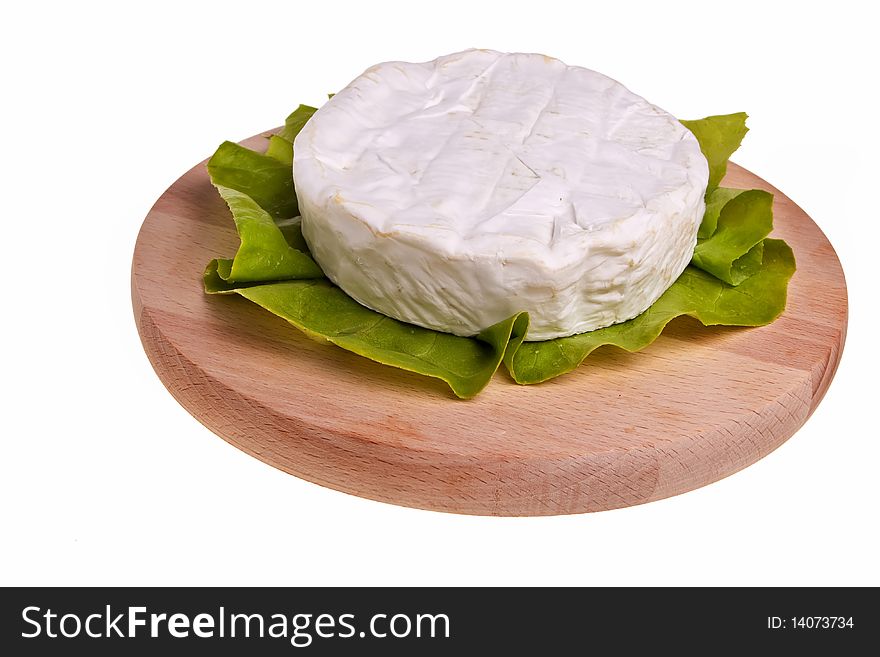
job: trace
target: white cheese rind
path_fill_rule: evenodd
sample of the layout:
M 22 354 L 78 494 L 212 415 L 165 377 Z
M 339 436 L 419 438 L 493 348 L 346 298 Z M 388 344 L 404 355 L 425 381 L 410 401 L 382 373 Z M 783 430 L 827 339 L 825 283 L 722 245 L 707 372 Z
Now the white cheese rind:
M 673 117 L 604 75 L 540 55 L 470 50 L 423 63 L 386 62 L 370 68 L 327 102 L 309 121 L 294 142 L 294 174 L 305 240 L 328 277 L 361 304 L 403 321 L 460 335 L 473 335 L 521 310 L 531 313 L 529 340 L 543 340 L 589 331 L 629 319 L 643 312 L 670 286 L 691 259 L 703 210 L 709 169 L 695 137 Z

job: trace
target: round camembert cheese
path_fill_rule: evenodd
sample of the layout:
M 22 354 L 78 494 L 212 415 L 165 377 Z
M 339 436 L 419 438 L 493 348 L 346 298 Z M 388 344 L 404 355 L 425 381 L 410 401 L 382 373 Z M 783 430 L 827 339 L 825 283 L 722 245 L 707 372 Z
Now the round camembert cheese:
M 675 118 L 604 75 L 541 55 L 469 50 L 424 63 L 387 62 L 372 67 L 331 98 L 307 123 L 294 142 L 294 176 L 305 238 L 316 260 L 330 279 L 361 304 L 402 321 L 460 335 L 473 335 L 521 310 L 530 313 L 529 340 L 544 340 L 589 331 L 633 318 L 649 307 L 677 278 L 691 259 L 704 207 L 709 168 L 695 137 Z

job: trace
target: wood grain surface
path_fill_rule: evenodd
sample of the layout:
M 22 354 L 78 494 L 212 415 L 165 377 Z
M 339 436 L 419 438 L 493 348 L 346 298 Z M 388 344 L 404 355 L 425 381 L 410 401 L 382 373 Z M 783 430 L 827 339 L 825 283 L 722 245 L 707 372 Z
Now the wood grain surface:
M 331 345 L 314 342 L 276 316 L 237 296 L 206 296 L 202 290 L 202 271 L 211 257 L 232 257 L 238 244 L 232 218 L 201 163 L 185 174 L 157 201 L 144 222 L 137 241 L 132 265 L 132 296 L 136 322 L 146 353 L 164 385 L 193 416 L 231 444 L 277 468 L 326 487 L 389 503 L 457 513 L 493 515 L 551 515 L 605 510 L 653 501 L 697 488 L 744 468 L 778 447 L 806 421 L 825 393 L 839 361 L 846 333 L 847 299 L 844 276 L 834 250 L 816 224 L 792 201 L 752 173 L 732 164 L 725 180 L 726 186 L 765 189 L 775 194 L 775 235 L 792 246 L 799 267 L 790 284 L 787 310 L 774 324 L 756 329 L 706 328 L 686 317 L 674 321 L 654 344 L 636 355 L 603 346 L 574 372 L 536 386 L 518 386 L 501 370 L 477 399 L 458 401 L 442 382 L 377 364 Z M 243 143 L 256 149 L 264 146 L 259 135 Z

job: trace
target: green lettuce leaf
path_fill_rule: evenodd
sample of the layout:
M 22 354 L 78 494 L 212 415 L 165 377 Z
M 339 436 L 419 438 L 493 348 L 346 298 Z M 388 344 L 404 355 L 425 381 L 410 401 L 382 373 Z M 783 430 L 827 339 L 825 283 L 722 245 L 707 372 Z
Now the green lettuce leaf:
M 215 267 L 219 277 L 230 283 L 240 283 L 319 278 L 324 276 L 322 270 L 308 254 L 291 246 L 288 240 L 296 240 L 296 228 L 292 229 L 291 237 L 287 238 L 271 216 L 249 196 L 239 191 L 215 184 L 219 192 L 231 210 L 241 243 L 233 261 L 221 260 Z
M 220 260 L 216 266 L 218 275 L 229 282 L 239 283 L 324 277 L 323 272 L 309 255 L 306 243 L 302 236 L 299 221 L 294 218 L 298 213 L 292 174 L 293 151 L 291 142 L 277 135 L 271 135 L 266 153 L 262 154 L 230 142 L 224 142 L 209 160 L 208 169 L 212 181 L 230 208 L 242 244 L 232 261 Z
M 208 162 L 207 167 L 213 184 L 238 191 L 250 197 L 273 217 L 281 219 L 297 216 L 299 212 L 293 182 L 292 167 L 274 157 L 251 150 L 232 142 L 227 141 L 222 144 Z
M 292 143 L 297 135 L 317 110 L 317 108 L 301 104 L 285 119 L 285 125 L 277 135 Z
M 283 127 L 278 134 L 270 135 L 266 154 L 291 167 L 293 162 L 293 141 L 305 124 L 318 109 L 313 107 L 300 104 L 297 109 L 288 116 Z M 333 94 L 330 94 L 331 99 Z
M 694 134 L 700 144 L 701 149 L 709 164 L 709 180 L 707 190 L 707 195 L 718 187 L 726 172 L 727 162 L 730 156 L 738 149 L 748 129 L 745 124 L 747 117 L 746 113 L 741 112 L 732 114 L 712 116 L 697 120 L 685 120 L 679 121 Z
M 280 162 L 292 170 L 293 158 L 293 144 L 289 141 L 278 135 L 272 134 L 269 138 L 266 155 Z
M 528 314 L 519 313 L 482 331 L 476 339 L 460 337 L 404 323 L 380 314 L 359 304 L 325 279 L 281 282 L 255 285 L 231 285 L 219 274 L 216 260 L 210 263 L 205 273 L 205 288 L 208 293 L 217 294 L 237 293 L 287 321 L 313 338 L 329 342 L 378 362 L 444 380 L 459 398 L 472 398 L 485 387 L 501 363 L 506 350 L 518 348 L 528 329 Z
M 722 210 L 726 203 L 747 190 L 724 188 L 719 187 L 706 195 L 706 208 L 699 228 L 698 239 L 705 239 L 712 236 L 717 228 L 718 220 Z
M 525 342 L 505 356 L 505 363 L 516 383 L 531 384 L 548 380 L 577 368 L 592 351 L 604 345 L 612 345 L 630 352 L 641 350 L 653 342 L 672 319 L 682 315 L 691 316 L 705 325 L 758 326 L 772 322 L 785 308 L 787 284 L 795 269 L 794 256 L 784 241 L 767 239 L 764 243 L 764 262 L 757 272 L 738 286 L 730 285 L 699 269 L 689 266 L 665 293 L 641 315 L 629 321 L 574 336 L 541 342 Z
M 633 352 L 650 345 L 673 318 L 686 314 L 707 325 L 757 326 L 771 322 L 784 310 L 787 284 L 795 268 L 794 257 L 784 241 L 764 239 L 772 227 L 772 197 L 764 191 L 718 188 L 729 156 L 738 146 L 746 132 L 744 113 L 681 122 L 695 134 L 709 163 L 710 177 L 706 209 L 692 263 L 653 306 L 630 321 L 584 334 L 542 342 L 524 342 L 530 318 L 520 312 L 468 339 L 403 323 L 361 306 L 323 276 L 301 234 L 291 169 L 294 138 L 317 109 L 301 105 L 289 116 L 279 133 L 270 137 L 265 155 L 226 141 L 207 164 L 211 178 L 231 210 L 242 243 L 234 258 L 212 260 L 205 272 L 204 283 L 208 294 L 239 294 L 291 323 L 314 339 L 326 341 L 373 360 L 446 381 L 458 397 L 472 398 L 489 382 L 502 361 L 516 382 L 525 384 L 544 381 L 574 369 L 597 347 L 608 344 Z
M 709 236 L 698 240 L 692 261 L 693 265 L 732 285 L 738 285 L 757 272 L 762 265 L 763 241 L 772 229 L 772 194 L 762 190 L 728 190 L 719 187 L 712 195 L 731 196 L 724 204 L 718 215 L 714 232 Z M 732 196 L 726 192 L 736 192 Z

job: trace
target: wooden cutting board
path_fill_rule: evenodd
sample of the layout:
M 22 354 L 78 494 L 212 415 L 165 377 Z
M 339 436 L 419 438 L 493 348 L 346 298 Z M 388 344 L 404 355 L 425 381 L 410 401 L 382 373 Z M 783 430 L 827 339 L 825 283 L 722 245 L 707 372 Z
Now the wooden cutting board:
M 377 364 L 331 345 L 314 342 L 276 316 L 239 297 L 206 296 L 202 290 L 202 272 L 209 258 L 234 255 L 238 242 L 231 217 L 200 162 L 162 195 L 145 219 L 136 244 L 132 269 L 132 294 L 135 318 L 146 353 L 160 378 L 177 400 L 205 426 L 243 451 L 296 476 L 341 491 L 396 504 L 450 512 L 493 515 L 546 515 L 599 511 L 648 502 L 688 491 L 730 475 L 763 457 L 789 438 L 808 418 L 824 394 L 838 366 L 847 326 L 847 296 L 843 272 L 834 250 L 816 224 L 788 198 L 752 173 L 732 164 L 725 181 L 726 186 L 765 189 L 775 194 L 775 233 L 792 246 L 799 267 L 790 285 L 787 310 L 774 324 L 757 329 L 707 328 L 688 318 L 676 319 L 653 345 L 634 355 L 604 346 L 574 372 L 537 386 L 517 386 L 502 369 L 477 399 L 459 401 L 442 382 Z M 253 148 L 264 147 L 259 135 L 243 143 Z

